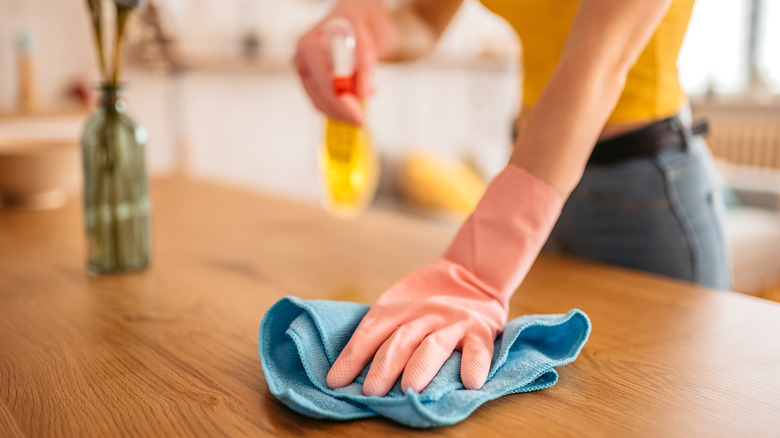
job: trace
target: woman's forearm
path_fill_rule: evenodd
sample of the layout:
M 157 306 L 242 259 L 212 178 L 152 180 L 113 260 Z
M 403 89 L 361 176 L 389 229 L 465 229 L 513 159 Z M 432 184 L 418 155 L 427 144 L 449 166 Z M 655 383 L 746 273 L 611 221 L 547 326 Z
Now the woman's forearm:
M 510 162 L 525 169 L 551 186 L 563 196 L 567 198 L 579 181 L 590 154 L 623 89 L 626 76 L 662 19 L 671 1 L 624 0 L 617 2 L 610 0 L 582 0 L 574 19 L 571 30 L 557 67 L 534 107 L 526 119 L 515 146 Z
M 440 37 L 464 0 L 410 0 L 393 9 L 388 8 L 384 0 L 340 0 L 328 16 L 343 16 L 365 24 L 375 47 L 377 57 L 383 61 L 396 62 L 420 59 L 433 51 Z
M 510 162 L 525 169 L 538 178 L 546 182 L 565 198 L 578 184 L 591 151 L 612 109 L 616 104 L 624 85 L 626 75 L 622 72 L 599 71 L 595 69 L 580 69 L 576 61 L 566 65 L 560 65 L 537 102 L 524 121 L 523 128 L 518 136 Z
M 396 41 L 395 48 L 392 52 L 380 57 L 381 61 L 395 62 L 410 61 L 419 59 L 431 53 L 435 46 L 437 38 L 433 30 L 409 4 L 407 4 L 390 12 L 394 30 L 397 36 Z
M 441 36 L 461 4 L 463 0 L 415 0 L 404 3 L 390 12 L 390 18 L 395 36 L 394 39 L 393 50 L 380 54 L 380 60 L 394 62 L 416 60 L 424 57 L 432 53 Z

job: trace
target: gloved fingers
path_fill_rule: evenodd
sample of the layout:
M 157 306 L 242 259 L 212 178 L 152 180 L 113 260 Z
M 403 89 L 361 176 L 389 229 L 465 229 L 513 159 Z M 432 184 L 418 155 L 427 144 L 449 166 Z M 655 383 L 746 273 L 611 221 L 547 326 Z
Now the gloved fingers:
M 363 385 L 363 394 L 369 396 L 382 396 L 386 395 L 400 376 L 412 355 L 420 345 L 424 338 L 429 335 L 434 328 L 435 319 L 430 317 L 415 320 L 398 328 L 381 346 L 374 357 L 366 379 Z
M 404 392 L 412 389 L 416 392 L 422 392 L 434 378 L 444 363 L 450 356 L 459 343 L 464 333 L 464 326 L 460 324 L 454 324 L 431 334 L 425 338 L 409 360 L 403 373 L 401 384 Z
M 329 371 L 326 382 L 330 388 L 339 388 L 350 384 L 362 371 L 383 343 L 392 333 L 396 326 L 385 322 L 376 322 L 369 314 L 361 322 L 347 344 L 338 357 Z
M 486 380 L 489 373 L 494 349 L 494 344 L 490 336 L 479 336 L 467 335 L 463 343 L 462 350 L 461 373 L 461 379 L 464 385 L 467 389 L 476 390 L 482 388 Z
M 328 48 L 324 41 L 321 32 L 314 31 L 300 40 L 294 60 L 295 65 L 306 91 L 316 108 L 330 117 L 358 125 L 365 123 L 362 109 L 354 96 L 337 96 L 333 88 L 333 79 L 328 52 Z

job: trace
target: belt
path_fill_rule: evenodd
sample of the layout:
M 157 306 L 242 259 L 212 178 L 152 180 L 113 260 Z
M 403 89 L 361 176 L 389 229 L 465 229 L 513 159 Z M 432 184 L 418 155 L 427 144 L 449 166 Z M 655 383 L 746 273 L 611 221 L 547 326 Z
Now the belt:
M 671 147 L 685 147 L 693 136 L 707 134 L 709 127 L 706 120 L 700 120 L 690 125 L 682 121 L 678 115 L 669 118 L 657 121 L 638 129 L 596 143 L 587 164 L 611 164 L 630 159 L 655 154 L 664 149 Z

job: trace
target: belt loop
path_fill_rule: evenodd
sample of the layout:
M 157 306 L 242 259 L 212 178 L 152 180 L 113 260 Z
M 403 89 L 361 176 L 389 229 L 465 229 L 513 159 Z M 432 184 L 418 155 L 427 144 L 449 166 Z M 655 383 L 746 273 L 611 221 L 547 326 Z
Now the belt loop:
M 683 107 L 676 115 L 675 118 L 678 122 L 681 128 L 681 132 L 684 144 L 686 150 L 691 148 L 696 135 L 692 129 L 693 123 L 692 119 L 693 119 L 690 105 L 688 104 Z
M 682 120 L 679 113 L 672 118 L 672 123 L 675 130 L 679 132 L 683 142 L 684 150 L 689 150 L 691 146 L 693 139 L 693 134 L 690 129 L 690 125 Z

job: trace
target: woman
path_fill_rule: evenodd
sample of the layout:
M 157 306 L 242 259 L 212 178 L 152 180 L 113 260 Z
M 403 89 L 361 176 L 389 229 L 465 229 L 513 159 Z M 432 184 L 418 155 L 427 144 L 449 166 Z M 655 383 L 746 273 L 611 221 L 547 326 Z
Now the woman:
M 494 340 L 506 322 L 508 301 L 546 241 L 549 246 L 577 255 L 724 289 L 729 287 L 729 271 L 707 147 L 686 119 L 686 99 L 677 79 L 676 59 L 691 12 L 693 0 L 484 0 L 485 5 L 508 20 L 519 34 L 524 50 L 524 106 L 518 135 L 507 167 L 496 177 L 441 259 L 402 278 L 378 299 L 330 370 L 327 381 L 330 387 L 346 386 L 373 360 L 362 389 L 366 395 L 383 396 L 400 376 L 403 390 L 423 391 L 453 351 L 462 350 L 461 377 L 465 388 L 478 389 L 484 384 L 490 367 Z M 304 85 L 315 106 L 329 116 L 358 124 L 364 123 L 359 101 L 371 92 L 372 71 L 376 60 L 416 59 L 430 52 L 463 0 L 413 0 L 392 11 L 379 0 L 341 0 L 328 17 L 341 16 L 353 21 L 357 36 L 356 96 L 333 94 L 322 22 L 299 41 L 295 62 Z

